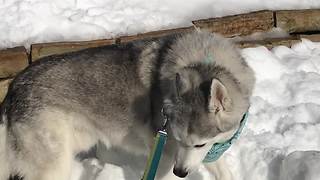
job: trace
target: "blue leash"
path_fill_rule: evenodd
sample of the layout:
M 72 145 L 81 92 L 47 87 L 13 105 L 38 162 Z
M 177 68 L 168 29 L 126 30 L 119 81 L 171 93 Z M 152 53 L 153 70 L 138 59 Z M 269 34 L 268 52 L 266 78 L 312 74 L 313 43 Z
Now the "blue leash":
M 154 180 L 159 163 L 162 153 L 167 137 L 167 133 L 164 131 L 158 131 L 156 137 L 155 136 L 155 141 L 151 155 L 148 160 L 147 168 L 145 170 L 142 180 Z
M 164 112 L 162 108 L 162 113 L 164 117 L 164 123 L 161 130 L 158 131 L 156 136 L 152 151 L 148 159 L 147 167 L 146 167 L 142 180 L 154 180 L 156 173 L 164 147 L 165 143 L 166 143 L 167 137 L 166 127 L 168 119 L 167 115 Z

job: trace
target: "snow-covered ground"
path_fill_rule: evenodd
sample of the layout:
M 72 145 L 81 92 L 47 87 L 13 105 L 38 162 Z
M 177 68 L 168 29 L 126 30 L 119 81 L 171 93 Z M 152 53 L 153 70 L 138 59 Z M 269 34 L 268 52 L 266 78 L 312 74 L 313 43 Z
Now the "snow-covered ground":
M 282 159 L 291 152 L 296 151 L 316 150 L 320 151 L 320 44 L 311 42 L 304 39 L 301 43 L 295 45 L 291 48 L 280 46 L 275 48 L 270 51 L 263 47 L 243 49 L 242 53 L 251 67 L 255 70 L 257 81 L 253 95 L 247 126 L 238 142 L 232 148 L 227 154 L 229 162 L 232 168 L 234 173 L 238 179 L 249 180 L 259 179 L 260 180 L 277 180 L 279 176 Z M 320 179 L 320 162 L 318 162 L 318 174 L 316 179 Z
M 307 152 L 298 152 L 286 157 L 290 152 L 311 150 L 320 152 L 320 44 L 305 40 L 291 48 L 281 46 L 275 48 L 270 51 L 264 47 L 248 48 L 242 51 L 243 55 L 255 71 L 257 79 L 247 125 L 240 138 L 225 155 L 236 180 L 278 180 L 281 173 L 283 177 L 293 177 L 289 180 L 315 180 L 320 178 L 316 172 L 320 172 L 319 153 Z M 86 0 L 0 0 L 0 49 L 21 45 L 28 47 L 31 43 L 73 40 L 88 40 L 140 33 L 150 31 L 191 25 L 191 20 L 228 15 L 264 9 L 293 9 L 320 8 L 320 0 L 179 0 Z M 121 160 L 113 157 L 119 157 L 116 151 L 108 154 L 118 162 L 101 165 L 95 160 L 88 160 L 82 163 L 74 162 L 73 180 L 96 178 L 90 175 L 91 171 L 101 171 L 97 175 L 96 180 L 106 180 L 139 179 L 140 175 L 135 169 L 144 165 L 143 158 L 121 155 Z M 202 167 L 197 174 L 192 175 L 193 179 L 209 180 L 207 173 Z
M 101 0 L 0 0 L 0 49 L 20 45 L 24 45 L 28 48 L 31 43 L 40 42 L 47 42 L 69 40 L 88 40 L 102 38 L 108 38 L 121 35 L 133 34 L 155 30 L 185 26 L 191 26 L 191 20 L 235 14 L 257 10 L 268 9 L 272 10 L 281 9 L 293 9 L 320 8 L 320 0 L 186 0 Z

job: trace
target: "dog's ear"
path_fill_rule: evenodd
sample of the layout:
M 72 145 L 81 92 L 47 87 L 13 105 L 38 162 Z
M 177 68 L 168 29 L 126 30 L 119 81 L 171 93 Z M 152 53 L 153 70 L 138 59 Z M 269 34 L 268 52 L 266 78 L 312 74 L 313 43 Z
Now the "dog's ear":
M 231 99 L 226 88 L 219 80 L 215 79 L 213 79 L 211 84 L 209 100 L 209 110 L 212 112 L 217 113 L 220 111 L 225 111 L 231 108 L 231 103 L 232 105 Z

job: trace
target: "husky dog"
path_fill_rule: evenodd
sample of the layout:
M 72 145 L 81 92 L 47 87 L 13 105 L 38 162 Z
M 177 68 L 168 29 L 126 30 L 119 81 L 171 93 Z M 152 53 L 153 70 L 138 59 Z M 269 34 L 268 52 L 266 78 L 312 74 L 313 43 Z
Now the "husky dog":
M 232 43 L 218 35 L 205 32 L 193 32 L 147 43 L 135 42 L 122 45 L 115 45 L 84 50 L 77 52 L 47 57 L 34 63 L 17 76 L 10 85 L 7 95 L 1 107 L 0 140 L 0 180 L 4 180 L 17 174 L 27 180 L 69 180 L 72 160 L 77 153 L 87 150 L 99 141 L 103 142 L 108 148 L 118 148 L 134 154 L 147 156 L 150 151 L 156 131 L 161 127 L 163 120 L 162 109 L 169 118 L 168 132 L 169 138 L 167 142 L 157 175 L 157 179 L 173 179 L 177 177 L 185 177 L 199 166 L 213 144 L 230 139 L 238 128 L 241 118 L 249 106 L 249 100 L 255 79 L 252 69 L 248 66 Z M 215 162 L 205 164 L 209 171 L 219 180 L 231 180 L 232 176 L 222 158 Z

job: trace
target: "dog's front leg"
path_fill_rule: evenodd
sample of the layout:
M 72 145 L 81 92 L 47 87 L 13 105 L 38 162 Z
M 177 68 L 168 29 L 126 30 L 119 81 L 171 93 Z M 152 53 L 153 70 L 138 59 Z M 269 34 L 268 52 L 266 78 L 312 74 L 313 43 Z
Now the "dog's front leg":
M 167 173 L 160 178 L 157 178 L 157 180 L 178 180 L 182 178 L 179 178 L 173 174 L 172 170 L 168 171 L 167 172 Z M 172 168 L 170 169 L 173 169 L 173 165 Z
M 173 169 L 174 163 L 172 154 L 164 153 L 161 159 L 157 174 L 156 180 L 178 180 L 179 178 L 173 174 Z
M 175 147 L 176 147 L 175 141 L 171 140 L 173 139 L 168 139 L 168 140 L 161 158 L 159 166 L 157 173 L 156 180 L 178 180 L 179 178 L 173 174 L 174 159 L 174 155 L 176 151 Z
M 233 176 L 225 161 L 223 156 L 216 161 L 211 163 L 206 163 L 204 164 L 207 170 L 210 172 L 211 176 L 214 176 L 215 178 L 215 180 L 233 180 Z

